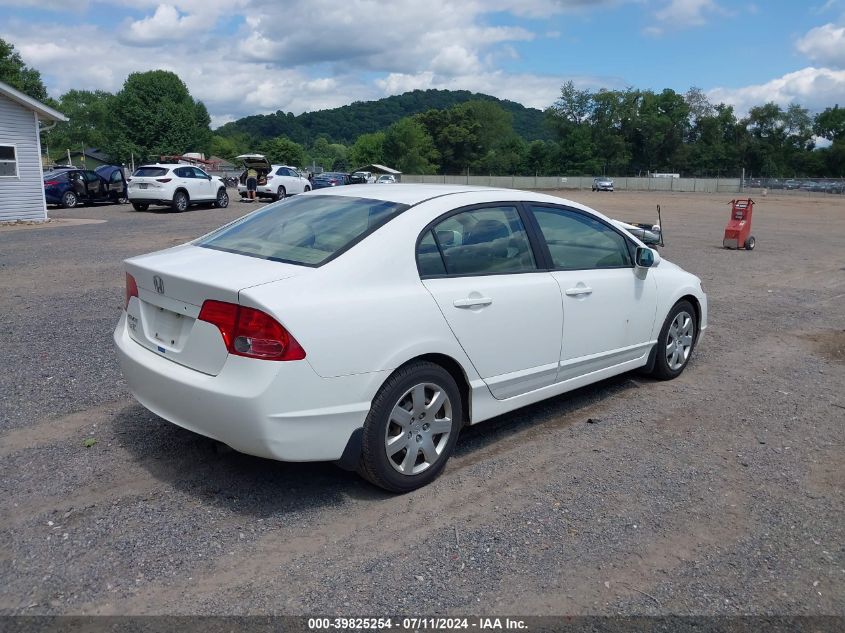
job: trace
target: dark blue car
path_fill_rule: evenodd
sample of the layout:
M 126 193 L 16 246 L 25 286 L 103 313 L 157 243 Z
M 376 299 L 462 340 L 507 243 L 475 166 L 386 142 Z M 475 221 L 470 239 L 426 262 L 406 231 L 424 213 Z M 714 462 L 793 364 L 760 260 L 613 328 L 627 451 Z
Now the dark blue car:
M 59 205 L 66 208 L 72 208 L 80 204 L 91 204 L 99 202 L 122 203 L 127 197 L 127 185 L 121 168 L 116 166 L 104 165 L 94 170 L 86 170 L 73 167 L 60 167 L 44 174 L 44 188 L 47 205 Z

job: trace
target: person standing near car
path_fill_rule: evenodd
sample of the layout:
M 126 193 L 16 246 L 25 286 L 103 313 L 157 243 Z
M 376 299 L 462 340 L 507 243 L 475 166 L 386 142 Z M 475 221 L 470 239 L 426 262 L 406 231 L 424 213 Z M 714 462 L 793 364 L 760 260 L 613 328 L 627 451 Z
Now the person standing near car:
M 247 189 L 248 199 L 253 203 L 256 199 L 257 182 L 258 172 L 254 168 L 250 167 L 247 172 L 246 185 Z

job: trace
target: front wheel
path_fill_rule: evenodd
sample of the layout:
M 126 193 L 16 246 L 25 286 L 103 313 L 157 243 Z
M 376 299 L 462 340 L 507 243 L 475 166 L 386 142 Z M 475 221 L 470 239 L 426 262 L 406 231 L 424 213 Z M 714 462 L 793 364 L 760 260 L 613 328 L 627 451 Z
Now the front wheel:
M 75 192 L 71 191 L 67 191 L 62 195 L 61 203 L 64 208 L 72 208 L 76 207 L 78 202 L 78 198 Z
M 173 200 L 171 206 L 172 210 L 176 212 L 183 212 L 188 209 L 189 201 L 188 194 L 183 191 L 177 191 L 174 195 Z
M 306 185 L 304 189 L 304 192 L 308 192 L 311 191 L 311 187 L 307 185 Z
M 229 204 L 229 198 L 228 194 L 224 188 L 220 188 L 218 192 L 217 197 L 215 201 L 215 206 L 219 208 L 227 208 Z
M 690 358 L 696 341 L 697 328 L 695 311 L 690 303 L 684 300 L 677 303 L 668 314 L 660 333 L 657 344 L 655 365 L 653 373 L 656 378 L 664 380 L 670 380 L 676 378 L 682 373 Z
M 452 375 L 440 366 L 429 362 L 416 362 L 397 370 L 386 382 L 375 397 L 364 425 L 359 472 L 372 483 L 391 492 L 408 492 L 428 484 L 440 474 L 453 450 L 462 424 L 462 408 L 460 391 Z

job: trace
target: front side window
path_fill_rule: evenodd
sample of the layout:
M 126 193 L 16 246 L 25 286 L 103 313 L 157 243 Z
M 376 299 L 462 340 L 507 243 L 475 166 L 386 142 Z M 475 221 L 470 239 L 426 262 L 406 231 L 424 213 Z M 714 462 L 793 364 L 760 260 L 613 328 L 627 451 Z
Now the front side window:
M 574 270 L 628 267 L 633 266 L 625 238 L 621 234 L 602 222 L 586 214 L 566 209 L 531 205 L 531 209 L 547 244 L 555 268 L 562 270 Z
M 10 177 L 14 178 L 18 177 L 18 169 L 16 149 L 15 145 L 0 145 L 0 177 Z
M 457 275 L 517 273 L 536 270 L 535 259 L 524 227 L 515 206 L 502 206 L 472 209 L 452 215 L 436 225 L 432 230 L 432 237 L 442 254 L 443 264 L 446 274 Z M 436 274 L 428 237 L 424 235 L 418 250 L 418 259 L 421 276 Z
M 194 167 L 195 168 L 191 168 L 193 172 L 194 176 L 194 178 L 201 179 L 208 179 L 208 175 L 202 170 L 198 168 Z
M 313 266 L 318 266 L 348 249 L 357 241 L 408 208 L 406 204 L 342 196 L 323 196 L 301 197 L 297 196 L 255 212 L 199 240 L 196 245 L 259 258 Z

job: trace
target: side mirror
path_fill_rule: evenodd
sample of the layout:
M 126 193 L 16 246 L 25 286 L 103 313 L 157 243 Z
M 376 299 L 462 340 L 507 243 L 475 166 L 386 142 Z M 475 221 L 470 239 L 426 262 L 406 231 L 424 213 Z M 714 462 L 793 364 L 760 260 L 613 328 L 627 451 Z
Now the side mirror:
M 637 267 L 644 268 L 649 268 L 654 266 L 659 261 L 659 257 L 653 249 L 643 247 L 639 247 L 636 249 L 635 262 Z
M 206 175 L 207 180 L 210 180 L 208 181 L 212 180 L 212 176 L 208 175 Z

